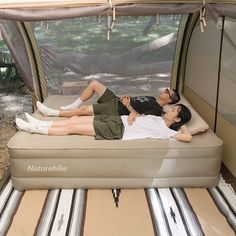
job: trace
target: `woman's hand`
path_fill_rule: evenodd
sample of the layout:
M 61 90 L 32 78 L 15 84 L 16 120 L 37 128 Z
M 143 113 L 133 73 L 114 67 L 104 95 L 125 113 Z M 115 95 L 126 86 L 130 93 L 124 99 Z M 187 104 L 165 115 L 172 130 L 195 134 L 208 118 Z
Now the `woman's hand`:
M 187 126 L 186 125 L 182 125 L 180 129 L 180 132 L 179 132 L 172 137 L 175 138 L 177 140 L 186 142 L 190 142 L 192 140 L 192 136 Z

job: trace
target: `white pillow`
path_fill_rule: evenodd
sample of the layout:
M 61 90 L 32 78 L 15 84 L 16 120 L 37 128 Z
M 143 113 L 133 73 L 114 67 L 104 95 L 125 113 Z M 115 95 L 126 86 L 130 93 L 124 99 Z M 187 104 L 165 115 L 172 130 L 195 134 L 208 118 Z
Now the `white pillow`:
M 191 134 L 193 135 L 200 134 L 206 132 L 209 128 L 208 124 L 204 121 L 198 113 L 191 107 L 189 107 L 189 108 L 191 112 L 192 116 L 191 120 L 185 125 L 189 128 Z

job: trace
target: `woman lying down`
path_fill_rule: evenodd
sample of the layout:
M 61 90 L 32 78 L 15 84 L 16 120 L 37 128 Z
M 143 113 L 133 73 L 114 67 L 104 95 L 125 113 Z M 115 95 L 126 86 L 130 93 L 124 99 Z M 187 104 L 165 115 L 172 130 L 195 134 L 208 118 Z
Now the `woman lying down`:
M 82 135 L 95 136 L 96 139 L 110 139 L 108 140 L 117 139 L 128 140 L 149 138 L 162 139 L 173 139 L 188 142 L 193 138 L 185 124 L 191 119 L 191 113 L 189 109 L 182 104 L 177 104 L 171 108 L 165 113 L 161 117 L 152 115 L 140 116 L 136 118 L 135 122 L 131 125 L 128 124 L 128 116 L 99 115 L 93 116 L 75 116 L 66 120 L 52 121 L 45 121 L 39 120 L 26 113 L 27 122 L 19 118 L 16 118 L 16 124 L 20 130 L 23 130 L 30 133 L 35 133 L 47 135 L 67 135 L 78 134 Z

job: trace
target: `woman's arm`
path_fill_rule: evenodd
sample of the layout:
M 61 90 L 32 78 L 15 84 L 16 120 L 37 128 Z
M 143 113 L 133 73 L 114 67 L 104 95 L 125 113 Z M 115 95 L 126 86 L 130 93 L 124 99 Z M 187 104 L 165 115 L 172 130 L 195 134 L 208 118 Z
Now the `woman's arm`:
M 138 114 L 134 109 L 133 111 L 131 111 L 128 117 L 128 124 L 131 125 L 135 122 L 137 116 L 139 116 L 139 112 Z
M 120 100 L 130 113 L 128 117 L 128 124 L 131 125 L 135 122 L 137 116 L 138 116 L 142 115 L 140 114 L 136 111 L 133 108 L 130 104 L 130 99 L 132 98 L 128 96 L 124 96 L 120 98 L 122 99 Z
M 186 125 L 182 125 L 180 131 L 181 132 L 179 132 L 173 136 L 173 138 L 179 141 L 190 142 L 192 140 L 192 136 L 189 130 Z

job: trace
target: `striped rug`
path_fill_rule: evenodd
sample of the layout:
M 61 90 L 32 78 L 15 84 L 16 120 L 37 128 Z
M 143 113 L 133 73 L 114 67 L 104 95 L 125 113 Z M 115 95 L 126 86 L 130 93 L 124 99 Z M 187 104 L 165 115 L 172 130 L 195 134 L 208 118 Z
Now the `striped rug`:
M 193 235 L 199 236 L 203 235 L 222 236 L 226 236 L 235 235 L 236 229 L 236 196 L 232 188 L 221 178 L 217 187 L 209 189 L 201 188 L 172 188 L 119 190 L 92 190 L 72 189 L 42 190 L 36 190 L 20 192 L 14 189 L 10 177 L 9 177 L 1 187 L 0 196 L 0 235 L 27 236 L 37 235 L 39 236 L 50 235 L 54 236 L 58 235 L 113 236 L 131 236 L 172 235 L 176 236 Z

